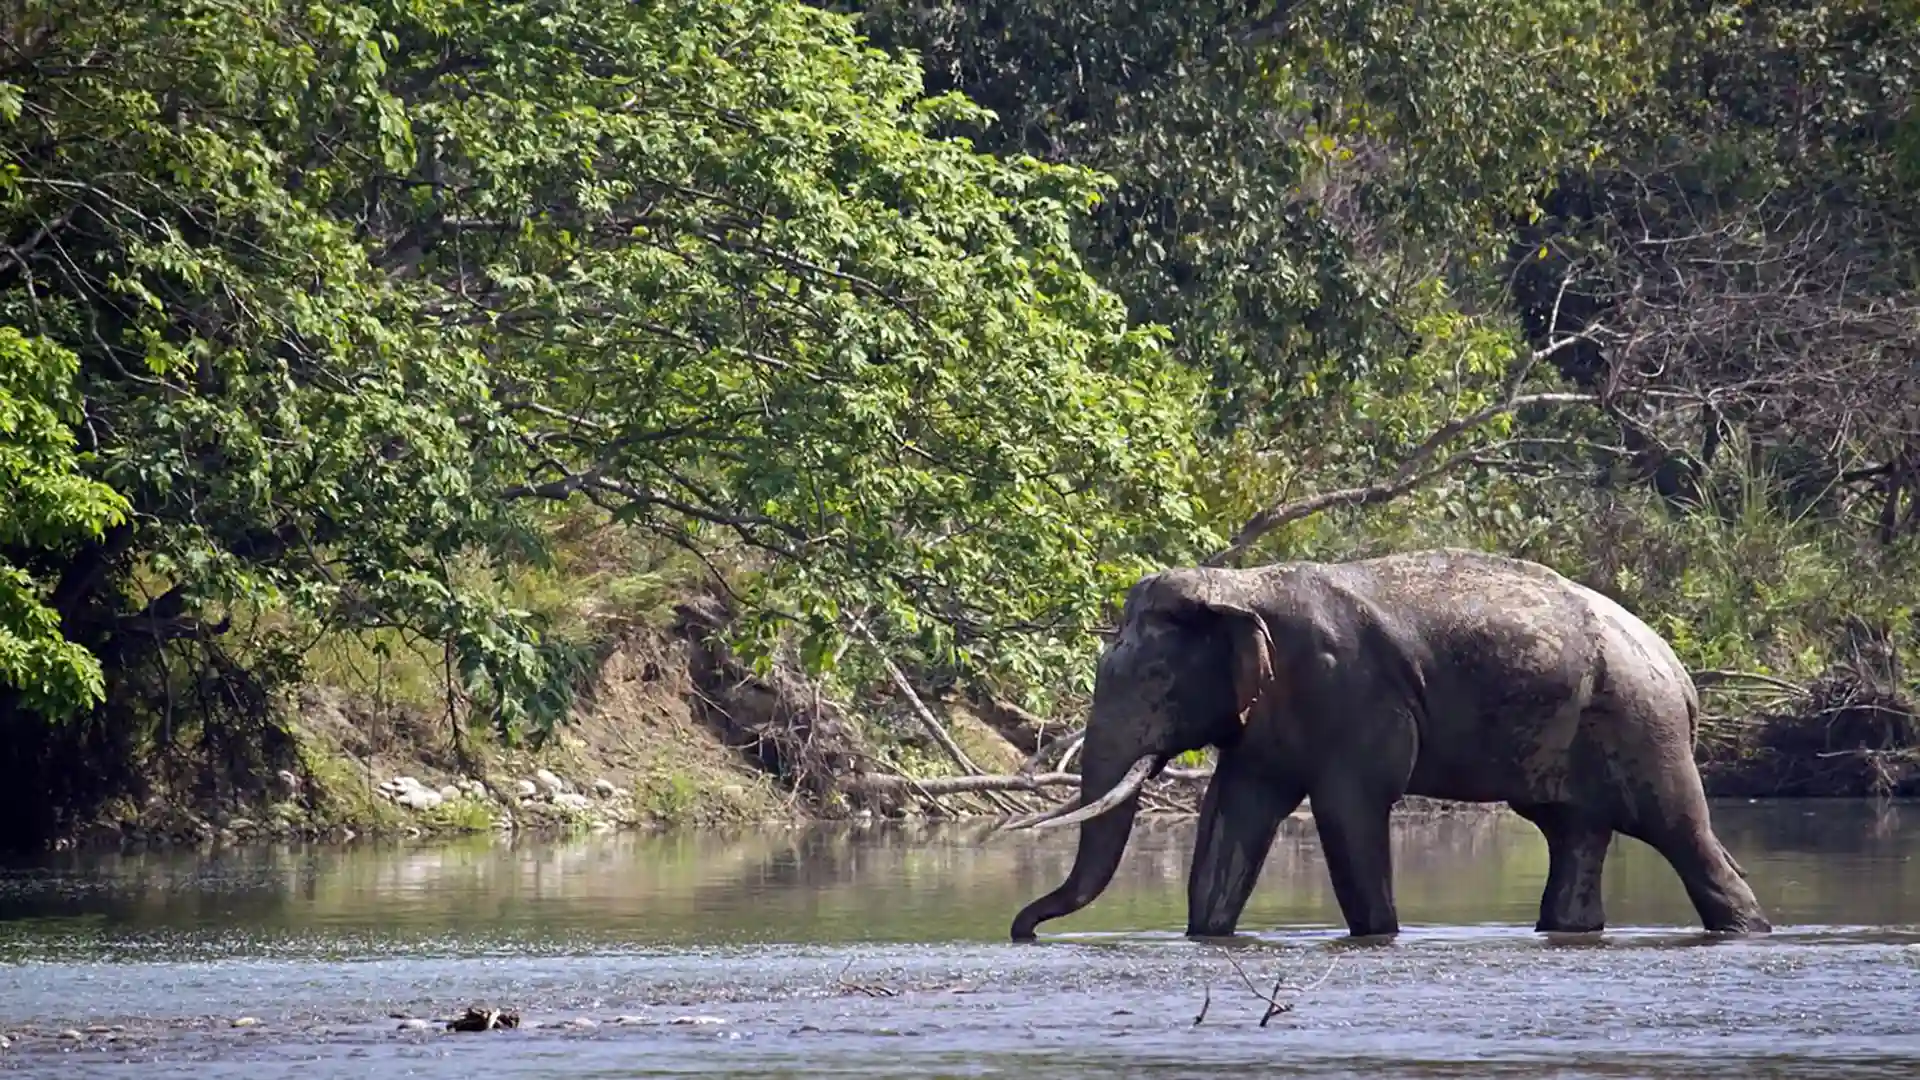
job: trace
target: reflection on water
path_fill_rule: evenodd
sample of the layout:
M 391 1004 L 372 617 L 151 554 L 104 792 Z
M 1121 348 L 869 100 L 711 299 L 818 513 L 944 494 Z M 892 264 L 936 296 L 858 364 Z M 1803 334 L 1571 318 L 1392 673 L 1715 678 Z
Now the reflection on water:
M 1000 942 L 1017 907 L 1060 883 L 1072 863 L 1073 832 L 992 834 L 990 824 L 884 825 L 600 836 L 561 843 L 478 839 L 450 845 L 390 844 L 332 848 L 265 847 L 216 853 L 68 854 L 0 873 L 0 949 L 18 957 L 73 937 L 126 946 L 156 935 L 171 947 L 214 946 L 238 933 L 252 943 L 342 937 L 400 945 L 457 935 L 462 950 L 495 943 L 520 949 L 773 943 Z M 1837 801 L 1719 807 L 1717 824 L 1777 925 L 1909 926 L 1920 917 L 1920 809 Z M 1404 924 L 1409 926 L 1532 925 L 1547 867 L 1545 846 L 1533 826 L 1503 812 L 1401 822 L 1395 836 L 1396 890 Z M 1185 925 L 1185 878 L 1194 824 L 1179 819 L 1141 824 L 1109 893 L 1077 915 L 1047 924 L 1052 935 L 1097 931 L 1177 931 Z M 1340 927 L 1339 914 L 1311 824 L 1295 818 L 1276 841 L 1241 928 Z M 1693 927 L 1697 920 L 1672 869 L 1646 845 L 1618 836 L 1604 872 L 1610 925 Z
M 1258 1005 L 1217 949 L 1181 939 L 1192 821 L 1142 824 L 1109 893 L 1079 914 L 1049 924 L 1037 948 L 1004 943 L 1013 912 L 1063 879 L 1073 859 L 1073 831 L 990 835 L 990 825 L 832 827 L 592 837 L 573 841 L 250 849 L 211 854 L 63 854 L 0 871 L 0 956 L 14 977 L 0 988 L 0 1022 L 39 1032 L 0 1052 L 0 1068 L 67 1051 L 59 1075 L 117 1075 L 115 1061 L 186 1062 L 203 1078 L 228 1067 L 255 1080 L 285 1053 L 367 1074 L 366 1054 L 433 1075 L 466 1076 L 481 1053 L 487 1075 L 604 1076 L 879 1069 L 875 1075 L 1090 1075 L 1113 1071 L 1204 1075 L 1250 1063 L 1275 1068 L 1272 1046 L 1286 1038 L 1291 1067 L 1425 1075 L 1708 1075 L 1734 1055 L 1752 1067 L 1867 1069 L 1920 1054 L 1920 808 L 1814 802 L 1717 806 L 1715 822 L 1780 931 L 1768 939 L 1705 938 L 1672 870 L 1644 844 L 1618 838 L 1606 868 L 1607 936 L 1554 941 L 1530 932 L 1547 866 L 1538 831 L 1506 813 L 1402 822 L 1395 831 L 1396 887 L 1406 933 L 1386 948 L 1348 947 L 1310 823 L 1287 824 L 1242 923 L 1251 947 L 1237 950 L 1269 985 L 1275 963 L 1305 982 L 1333 972 L 1272 1030 L 1256 1027 Z M 595 1014 L 600 1027 L 477 1036 L 399 1036 L 387 1012 L 446 1015 L 477 999 L 523 1007 L 534 1022 Z M 726 1011 L 724 1025 L 671 1025 L 673 1011 Z M 238 1036 L 221 1019 L 241 1012 L 268 1022 Z M 120 1025 L 60 1045 L 50 1030 Z M 876 996 L 847 984 L 870 978 L 902 992 Z M 1210 1020 L 1190 1022 L 1211 982 Z

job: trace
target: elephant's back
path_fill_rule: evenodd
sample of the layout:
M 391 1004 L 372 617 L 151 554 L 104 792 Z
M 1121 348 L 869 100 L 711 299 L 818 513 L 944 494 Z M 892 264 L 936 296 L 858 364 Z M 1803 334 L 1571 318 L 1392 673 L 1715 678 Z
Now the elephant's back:
M 1415 780 L 1424 793 L 1457 798 L 1562 797 L 1585 745 L 1663 743 L 1687 736 L 1694 709 L 1691 683 L 1669 646 L 1643 622 L 1609 599 L 1539 564 L 1476 552 L 1441 549 L 1325 566 L 1324 583 L 1356 606 L 1362 622 L 1376 627 L 1375 641 L 1401 654 L 1417 676 L 1423 705 L 1423 749 Z M 1621 724 L 1648 729 L 1621 742 Z
M 1601 625 L 1599 612 L 1580 586 L 1544 565 L 1468 549 L 1439 548 L 1321 566 L 1329 584 L 1363 602 L 1375 619 L 1428 648 L 1465 662 L 1476 656 L 1494 659 L 1504 668 L 1552 668 L 1566 665 L 1583 666 L 1598 657 L 1592 646 L 1612 629 Z

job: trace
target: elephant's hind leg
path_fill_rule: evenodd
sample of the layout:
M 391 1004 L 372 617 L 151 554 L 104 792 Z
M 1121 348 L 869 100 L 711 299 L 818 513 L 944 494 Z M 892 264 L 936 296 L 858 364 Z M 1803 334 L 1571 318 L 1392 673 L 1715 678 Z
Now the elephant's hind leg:
M 1537 932 L 1587 933 L 1604 929 L 1605 918 L 1602 888 L 1603 866 L 1614 830 L 1604 822 L 1597 823 L 1570 805 L 1513 804 L 1514 811 L 1540 828 L 1547 844 L 1550 863 L 1536 927 Z
M 1618 823 L 1618 830 L 1652 845 L 1674 867 L 1707 931 L 1737 933 L 1768 933 L 1772 927 L 1743 873 L 1713 831 L 1704 794 L 1696 775 L 1647 786 L 1635 801 L 1626 821 Z
M 1232 936 L 1265 861 L 1280 822 L 1302 802 L 1305 788 L 1252 774 L 1256 771 L 1236 755 L 1222 755 L 1200 807 L 1200 820 L 1190 869 L 1188 936 L 1201 937 Z

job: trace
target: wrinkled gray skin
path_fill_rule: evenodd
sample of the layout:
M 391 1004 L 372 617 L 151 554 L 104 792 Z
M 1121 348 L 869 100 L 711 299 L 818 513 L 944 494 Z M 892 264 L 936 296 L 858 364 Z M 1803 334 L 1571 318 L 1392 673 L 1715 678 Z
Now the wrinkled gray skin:
M 1340 909 L 1353 936 L 1398 933 L 1389 848 L 1389 809 L 1402 795 L 1509 804 L 1544 833 L 1551 859 L 1536 930 L 1581 933 L 1603 929 L 1602 864 L 1614 831 L 1648 842 L 1672 864 L 1708 931 L 1762 933 L 1772 929 L 1739 867 L 1714 834 L 1692 750 L 1699 707 L 1694 683 L 1664 640 L 1616 603 L 1535 563 L 1444 548 L 1339 564 L 1288 563 L 1252 569 L 1183 568 L 1150 575 L 1130 589 L 1117 636 L 1098 663 L 1092 713 L 1083 751 L 1081 806 L 1108 792 L 1138 758 L 1152 754 L 1158 770 L 1174 754 L 1211 745 L 1219 748 L 1217 769 L 1203 800 L 1189 881 L 1189 936 L 1233 935 L 1281 820 L 1309 797 Z M 1010 936 L 1030 941 L 1038 924 L 1084 908 L 1108 886 L 1130 836 L 1138 795 L 1081 824 L 1076 862 L 1063 885 L 1018 912 Z

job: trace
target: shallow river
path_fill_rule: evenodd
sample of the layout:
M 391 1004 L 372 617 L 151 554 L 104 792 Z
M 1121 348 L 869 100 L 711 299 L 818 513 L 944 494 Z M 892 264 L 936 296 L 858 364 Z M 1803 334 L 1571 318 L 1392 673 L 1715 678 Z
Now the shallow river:
M 1389 945 L 1346 944 L 1310 824 L 1288 822 L 1231 948 L 1182 938 L 1190 819 L 1141 826 L 1111 891 L 1083 913 L 1044 926 L 1040 943 L 1015 947 L 1004 940 L 1014 910 L 1062 879 L 1072 859 L 1072 832 L 988 836 L 987 826 L 822 828 L 590 838 L 572 842 L 249 849 L 214 855 L 56 855 L 0 874 L 0 1074 L 64 1077 L 568 1077 L 835 1075 L 1084 1077 L 1229 1075 L 1253 1067 L 1271 1075 L 1469 1077 L 1920 1076 L 1920 806 L 1806 803 L 1717 806 L 1716 820 L 1779 930 L 1765 939 L 1707 940 L 1670 869 L 1639 842 L 1617 839 L 1605 873 L 1609 932 L 1554 941 L 1530 931 L 1547 862 L 1537 831 L 1507 814 L 1404 822 L 1397 831 L 1397 887 L 1405 931 Z M 474 1004 L 519 1010 L 519 1030 L 448 1034 L 436 1023 Z M 1257 991 L 1294 1006 L 1266 1025 Z

